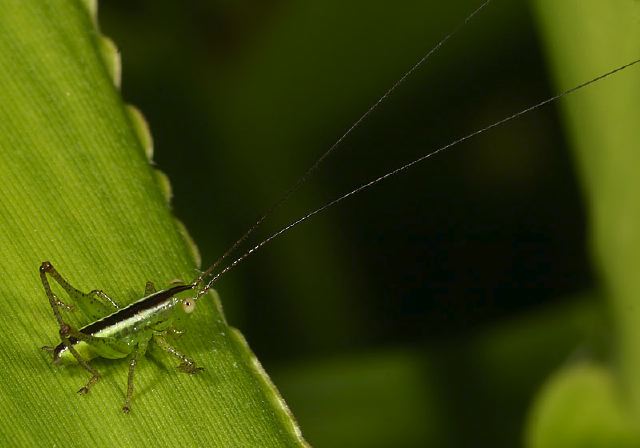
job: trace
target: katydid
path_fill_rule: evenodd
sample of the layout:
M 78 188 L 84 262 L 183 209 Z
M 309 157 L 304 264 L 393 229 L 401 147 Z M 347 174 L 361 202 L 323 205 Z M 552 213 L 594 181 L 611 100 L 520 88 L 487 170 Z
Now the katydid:
M 134 385 L 134 374 L 136 365 L 140 357 L 148 350 L 160 349 L 181 360 L 177 369 L 185 373 L 194 374 L 201 370 L 194 361 L 174 348 L 166 341 L 165 336 L 179 331 L 174 325 L 195 310 L 196 298 L 190 296 L 184 297 L 182 293 L 196 289 L 200 283 L 174 285 L 158 292 L 152 282 L 147 282 L 144 297 L 122 309 L 104 291 L 94 290 L 88 293 L 83 293 L 72 286 L 58 273 L 51 263 L 44 261 L 40 268 L 41 281 L 59 327 L 59 332 L 62 342 L 55 347 L 42 347 L 52 353 L 54 364 L 76 361 L 93 376 L 78 392 L 85 395 L 101 376 L 87 361 L 98 356 L 109 359 L 130 358 L 126 400 L 122 409 L 126 414 L 130 411 Z M 74 306 L 61 301 L 51 289 L 48 277 L 56 281 L 75 302 L 82 312 L 89 317 L 97 320 L 77 330 L 73 328 L 63 320 L 59 309 L 73 310 Z
M 99 372 L 89 364 L 90 360 L 97 357 L 109 359 L 129 358 L 129 368 L 126 397 L 122 410 L 126 413 L 130 412 L 134 388 L 134 376 L 137 363 L 147 353 L 167 353 L 179 360 L 178 371 L 194 375 L 202 370 L 195 361 L 172 346 L 167 339 L 180 332 L 182 321 L 194 311 L 198 300 L 210 290 L 219 278 L 268 243 L 306 220 L 346 199 L 435 155 L 458 144 L 590 85 L 640 62 L 636 60 L 620 66 L 457 139 L 414 160 L 368 182 L 305 214 L 258 243 L 223 267 L 222 262 L 230 256 L 261 224 L 311 177 L 326 158 L 410 75 L 482 9 L 491 1 L 486 0 L 399 78 L 327 151 L 323 153 L 286 193 L 270 208 L 214 263 L 189 283 L 174 283 L 165 289 L 157 290 L 151 282 L 147 282 L 143 297 L 122 308 L 102 290 L 95 290 L 85 293 L 75 288 L 46 260 L 40 267 L 40 277 L 59 329 L 60 342 L 56 347 L 42 347 L 53 354 L 53 363 L 77 363 L 91 374 L 90 380 L 77 392 L 85 395 L 100 378 Z M 93 322 L 76 330 L 64 320 L 62 311 L 76 311 L 76 307 Z M 54 280 L 75 303 L 68 303 L 60 299 L 51 288 L 50 279 Z

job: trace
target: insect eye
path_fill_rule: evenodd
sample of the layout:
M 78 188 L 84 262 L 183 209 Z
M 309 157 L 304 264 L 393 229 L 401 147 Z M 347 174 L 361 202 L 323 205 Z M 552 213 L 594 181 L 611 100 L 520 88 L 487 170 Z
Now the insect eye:
M 194 311 L 195 310 L 196 302 L 192 298 L 188 298 L 188 299 L 183 300 L 182 305 L 184 312 L 188 314 Z

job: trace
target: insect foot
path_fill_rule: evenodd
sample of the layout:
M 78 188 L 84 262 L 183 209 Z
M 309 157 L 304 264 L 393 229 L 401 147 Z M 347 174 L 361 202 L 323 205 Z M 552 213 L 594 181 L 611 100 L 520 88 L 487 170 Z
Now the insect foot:
M 79 389 L 77 393 L 81 395 L 85 395 L 89 392 L 91 387 L 100 379 L 100 375 L 96 373 L 92 377 L 85 386 Z
M 130 406 L 125 404 L 122 408 L 122 411 L 126 414 L 128 414 L 132 411 L 131 410 Z
M 184 362 L 177 366 L 178 370 L 184 373 L 191 374 L 195 374 L 199 372 L 204 370 L 205 369 L 201 367 L 197 367 L 195 363 L 185 362 Z

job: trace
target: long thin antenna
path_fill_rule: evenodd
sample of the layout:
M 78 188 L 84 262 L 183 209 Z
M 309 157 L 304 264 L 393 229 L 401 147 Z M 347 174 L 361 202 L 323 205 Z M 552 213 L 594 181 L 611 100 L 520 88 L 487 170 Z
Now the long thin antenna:
M 263 221 L 279 208 L 284 203 L 310 178 L 329 155 L 357 128 L 366 120 L 368 116 L 378 108 L 380 104 L 386 100 L 398 87 L 421 66 L 451 38 L 485 7 L 489 4 L 491 0 L 485 0 L 482 4 L 465 17 L 466 18 L 447 34 L 419 60 L 408 70 L 371 106 L 367 109 L 365 113 L 348 128 L 305 172 L 283 195 L 283 196 L 262 214 L 248 230 L 225 251 L 223 255 L 216 260 L 211 266 L 199 275 L 193 284 L 199 284 L 208 276 L 213 273 L 216 268 L 261 225 Z
M 271 235 L 237 258 L 217 274 L 198 292 L 197 298 L 206 293 L 219 278 L 234 268 L 252 254 L 273 240 L 315 215 L 320 213 L 352 196 L 404 171 L 450 148 L 528 113 L 597 82 L 639 63 L 640 58 L 633 61 L 617 67 L 578 85 L 548 98 L 500 120 L 477 130 L 457 139 L 391 171 L 363 184 L 297 219 Z

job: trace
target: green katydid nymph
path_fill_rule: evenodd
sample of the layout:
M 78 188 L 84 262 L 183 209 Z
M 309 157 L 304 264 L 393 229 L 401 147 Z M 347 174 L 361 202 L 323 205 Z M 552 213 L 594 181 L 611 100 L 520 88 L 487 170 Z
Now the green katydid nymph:
M 56 347 L 42 347 L 52 353 L 54 364 L 77 362 L 92 375 L 87 384 L 77 392 L 85 395 L 101 376 L 88 362 L 91 358 L 100 357 L 112 359 L 130 358 L 126 400 L 122 410 L 127 413 L 130 411 L 134 385 L 134 374 L 136 365 L 140 357 L 147 351 L 161 350 L 171 355 L 179 360 L 178 370 L 185 373 L 194 374 L 202 370 L 193 360 L 176 349 L 167 342 L 166 336 L 179 331 L 176 325 L 195 310 L 196 301 L 203 294 L 198 289 L 202 282 L 200 278 L 191 284 L 177 284 L 165 289 L 157 291 L 152 282 L 147 282 L 144 297 L 123 308 L 105 293 L 99 289 L 84 293 L 71 286 L 58 272 L 50 262 L 44 261 L 40 267 L 40 278 L 58 324 L 61 341 Z M 49 278 L 58 283 L 75 303 L 82 313 L 95 321 L 77 330 L 64 321 L 61 314 L 61 309 L 72 311 L 76 306 L 64 302 L 52 291 Z
M 56 347 L 42 347 L 52 353 L 54 364 L 67 363 L 77 363 L 92 376 L 78 392 L 85 395 L 100 378 L 100 373 L 88 363 L 94 358 L 119 359 L 129 358 L 129 369 L 126 396 L 122 410 L 126 413 L 130 412 L 134 388 L 134 376 L 137 363 L 147 353 L 165 353 L 179 360 L 178 371 L 194 375 L 203 369 L 192 359 L 172 346 L 169 341 L 170 337 L 180 332 L 182 321 L 194 312 L 198 300 L 208 292 L 219 278 L 268 243 L 311 217 L 368 188 L 400 173 L 437 154 L 458 144 L 570 94 L 639 63 L 639 59 L 620 66 L 486 126 L 474 131 L 368 182 L 305 214 L 251 247 L 224 267 L 220 264 L 239 248 L 261 224 L 311 177 L 322 163 L 340 144 L 357 127 L 411 74 L 481 10 L 491 1 L 486 0 L 472 12 L 451 32 L 442 39 L 390 87 L 329 149 L 325 151 L 277 202 L 269 209 L 212 265 L 189 283 L 178 283 L 158 291 L 152 283 L 147 282 L 143 297 L 122 308 L 102 290 L 94 290 L 86 293 L 74 288 L 47 260 L 40 265 L 40 278 L 58 326 L 61 341 Z M 63 312 L 75 311 L 77 307 L 92 322 L 77 329 L 70 325 L 63 317 Z M 74 303 L 61 300 L 52 289 L 51 278 Z

